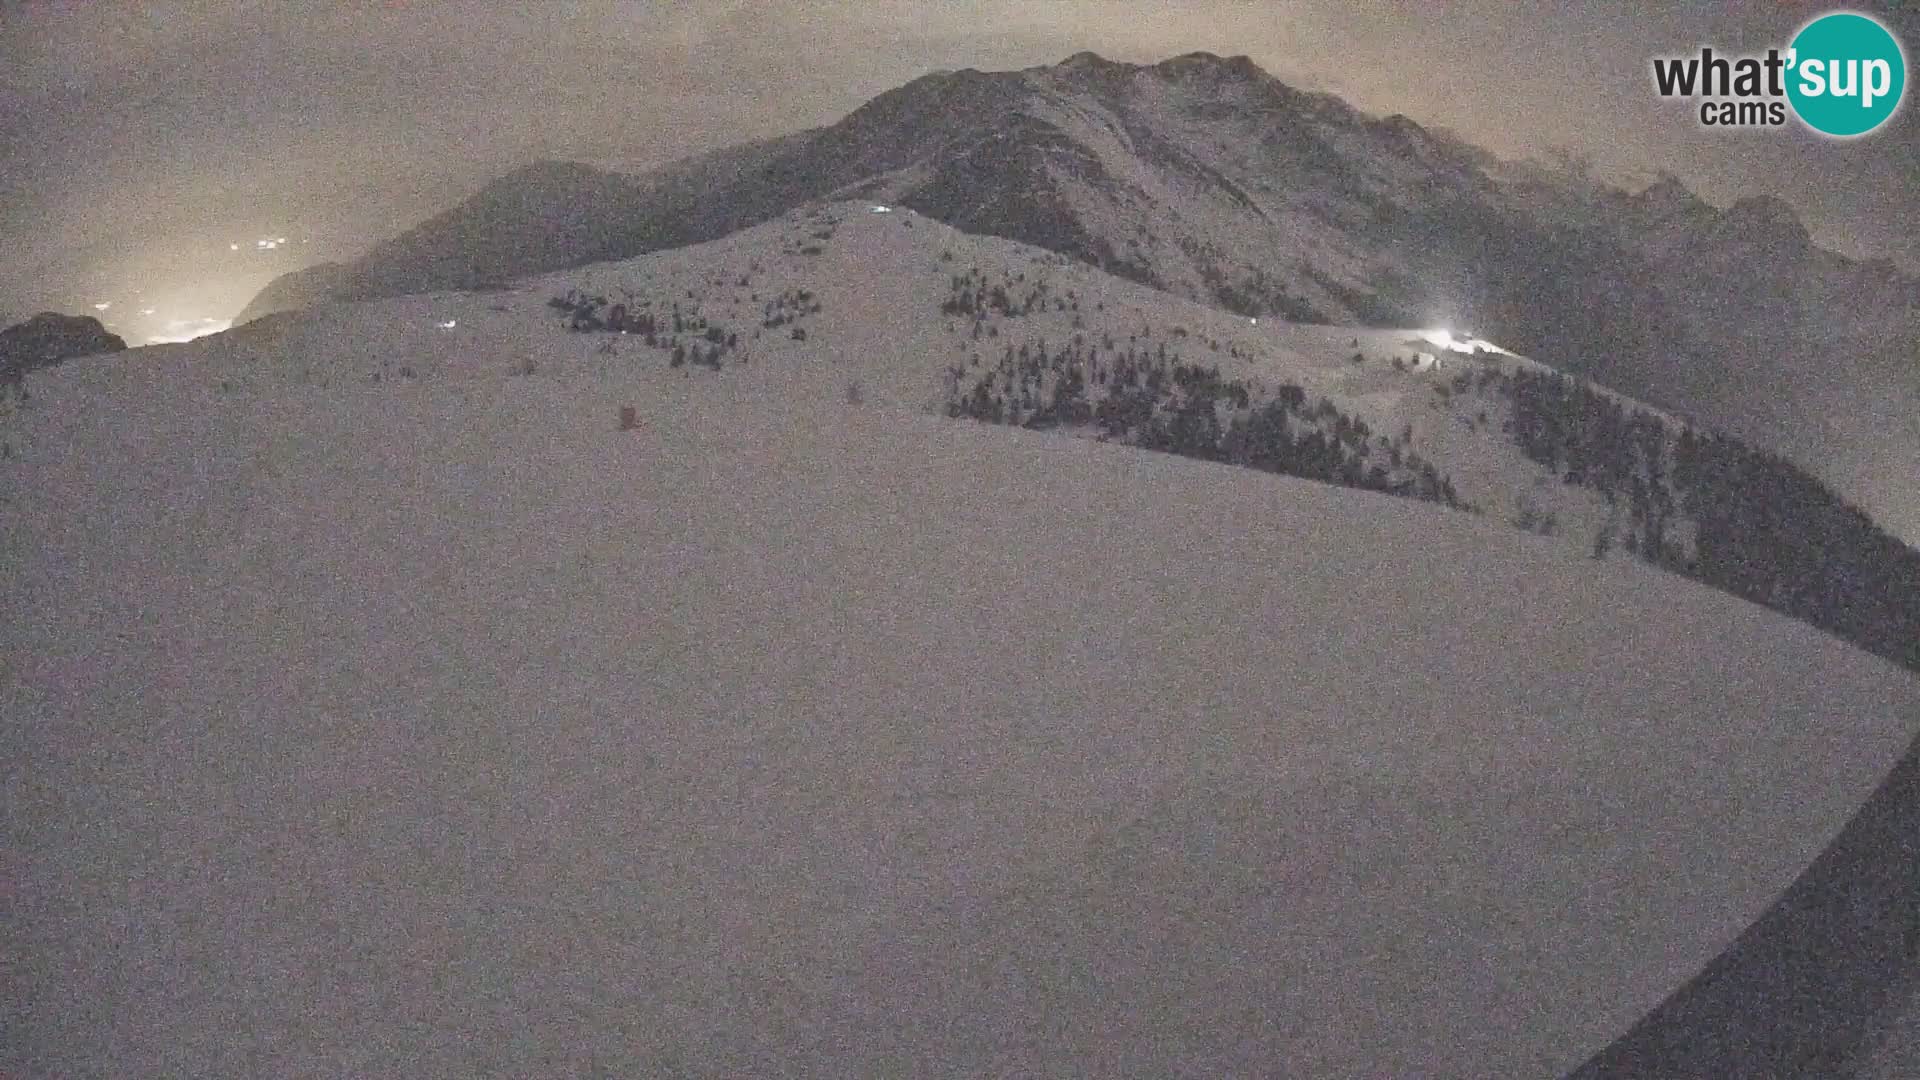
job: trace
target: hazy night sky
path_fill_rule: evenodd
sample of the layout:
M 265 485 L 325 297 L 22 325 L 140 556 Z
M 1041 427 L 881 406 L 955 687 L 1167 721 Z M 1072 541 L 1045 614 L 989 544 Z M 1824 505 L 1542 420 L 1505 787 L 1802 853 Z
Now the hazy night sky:
M 1497 2 L 1426 7 L 1372 0 L 1167 4 L 1096 0 L 959 4 L 946 0 L 641 3 L 139 3 L 0 0 L 0 317 L 112 302 L 106 314 L 136 342 L 150 324 L 128 321 L 147 307 L 155 320 L 229 317 L 275 274 L 326 259 L 346 258 L 463 198 L 489 179 L 536 158 L 560 157 L 637 167 L 740 141 L 833 122 L 880 92 L 937 68 L 1015 68 L 1054 62 L 1085 48 L 1116 59 L 1147 63 L 1192 50 L 1242 54 L 1294 85 L 1335 91 L 1371 113 L 1400 112 L 1511 157 L 1542 155 L 1557 145 L 1590 155 L 1603 176 L 1640 180 L 1665 167 L 1714 202 L 1772 192 L 1794 204 L 1822 243 L 1854 255 L 1884 255 L 1920 272 L 1920 122 L 1910 101 L 1891 125 L 1852 143 L 1829 142 L 1798 126 L 1732 134 L 1699 128 L 1689 104 L 1654 96 L 1648 59 L 1711 44 L 1737 53 L 1785 45 L 1799 24 L 1834 5 L 1791 3 L 1684 5 L 1653 15 L 1626 4 Z M 1920 41 L 1920 12 L 1867 3 L 1909 46 Z

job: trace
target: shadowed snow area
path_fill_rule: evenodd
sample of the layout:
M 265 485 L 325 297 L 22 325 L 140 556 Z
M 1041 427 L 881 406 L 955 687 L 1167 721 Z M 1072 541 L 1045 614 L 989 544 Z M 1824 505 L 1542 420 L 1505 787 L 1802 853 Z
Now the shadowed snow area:
M 1858 1074 L 1864 1080 L 1903 1080 L 1920 1074 L 1920 996 L 1913 996 L 1910 987 L 1906 1001 L 1887 1018 L 1885 1040 L 1861 1065 Z
M 213 388 L 214 356 L 246 333 L 42 372 L 1 478 L 7 875 L 4 1068 L 23 1075 L 1140 1074 L 1542 1076 L 1563 1073 L 1615 1038 L 1731 942 L 1829 842 L 1914 736 L 1920 684 L 1891 666 L 1734 598 L 1631 564 L 1573 559 L 1551 541 L 1431 506 L 1092 442 L 836 401 L 843 379 L 713 378 L 647 373 L 506 376 L 461 309 L 454 331 L 483 377 Z M 432 300 L 313 314 L 370 320 L 432 306 Z

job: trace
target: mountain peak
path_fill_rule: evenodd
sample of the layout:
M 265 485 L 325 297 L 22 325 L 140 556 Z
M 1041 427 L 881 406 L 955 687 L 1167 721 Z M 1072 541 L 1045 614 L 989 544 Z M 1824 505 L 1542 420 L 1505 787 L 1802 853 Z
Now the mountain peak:
M 1403 114 L 1396 113 L 1382 119 L 1379 123 L 1380 128 L 1393 135 L 1405 139 L 1416 141 L 1423 141 L 1431 138 L 1429 132 L 1417 122 Z
M 1106 70 L 1132 67 L 1132 65 L 1111 61 L 1090 50 L 1083 50 L 1068 57 L 1055 66 L 1061 69 L 1070 70 Z
M 1143 70 L 1139 65 L 1109 60 L 1092 51 L 1083 50 L 1050 67 L 1044 66 L 1028 71 L 1066 83 L 1079 86 L 1112 84 L 1123 81 Z
M 1673 174 L 1663 172 L 1656 181 L 1644 188 L 1635 198 L 1644 205 L 1657 208 L 1688 208 L 1703 205 L 1700 199 Z
M 1155 70 L 1165 74 L 1180 76 L 1199 74 L 1217 77 L 1235 77 L 1240 78 L 1263 77 L 1267 74 L 1246 55 L 1242 54 L 1224 58 L 1208 51 L 1195 51 L 1168 59 L 1154 66 Z
M 1745 237 L 1781 240 L 1803 247 L 1809 243 L 1810 235 L 1791 206 L 1783 200 L 1774 195 L 1761 195 L 1739 199 L 1723 213 L 1721 221 L 1723 226 Z
M 556 179 L 567 180 L 590 176 L 603 175 L 604 171 L 581 162 L 561 159 L 539 159 L 524 165 L 495 180 L 496 184 L 509 185 L 516 182 Z
M 1727 211 L 1727 215 L 1731 218 L 1778 226 L 1799 227 L 1800 223 L 1796 213 L 1788 203 L 1774 195 L 1759 195 L 1738 199 Z

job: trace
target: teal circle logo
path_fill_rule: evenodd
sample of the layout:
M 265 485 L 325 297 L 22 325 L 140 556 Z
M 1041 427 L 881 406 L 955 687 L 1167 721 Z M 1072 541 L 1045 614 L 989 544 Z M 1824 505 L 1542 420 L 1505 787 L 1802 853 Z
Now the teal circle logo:
M 1787 95 L 1799 118 L 1818 132 L 1837 137 L 1851 137 L 1865 134 L 1884 124 L 1898 109 L 1905 92 L 1906 63 L 1901 45 L 1888 29 L 1872 17 L 1850 12 L 1823 15 L 1803 27 L 1790 46 Z

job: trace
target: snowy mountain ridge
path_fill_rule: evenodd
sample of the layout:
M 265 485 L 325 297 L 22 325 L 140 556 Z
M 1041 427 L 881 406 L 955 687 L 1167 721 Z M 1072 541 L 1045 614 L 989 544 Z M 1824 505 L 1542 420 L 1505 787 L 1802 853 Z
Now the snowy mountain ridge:
M 1904 536 L 1920 537 L 1920 516 L 1899 479 L 1920 467 L 1920 433 L 1899 418 L 1920 411 L 1920 283 L 1883 263 L 1859 263 L 1813 246 L 1789 207 L 1763 196 L 1719 211 L 1669 177 L 1639 194 L 1504 161 L 1401 117 L 1371 118 L 1332 96 L 1290 88 L 1246 59 L 1195 53 L 1150 65 L 1115 63 L 1084 52 L 1055 65 L 1005 72 L 939 71 L 882 94 L 834 125 L 690 159 L 640 177 L 551 162 L 528 167 L 334 273 L 273 286 L 242 318 L 327 297 L 357 299 L 498 283 L 537 273 L 715 239 L 820 200 L 858 198 L 905 206 L 965 231 L 1020 240 L 1238 315 L 1381 327 L 1462 322 L 1522 353 L 1653 403 L 1684 411 L 1792 457 L 1886 517 Z
M 1105 274 L 1052 251 L 955 230 L 907 208 L 867 202 L 818 204 L 708 243 L 526 280 L 514 289 L 278 317 L 230 336 L 241 385 L 258 378 L 259 340 L 311 357 L 325 340 L 345 369 L 303 371 L 307 379 L 459 376 L 457 363 L 393 359 L 402 342 L 430 338 L 429 357 L 451 343 L 524 350 L 527 367 L 603 374 L 629 366 L 672 380 L 711 379 L 834 400 L 855 392 L 873 403 L 1079 435 L 1443 503 L 1536 532 L 1583 558 L 1638 558 L 1804 619 L 1899 663 L 1920 663 L 1920 557 L 1785 460 L 1519 355 L 1443 349 L 1439 327 L 1356 328 L 1243 317 Z M 369 317 L 382 319 L 383 338 L 354 345 Z M 346 345 L 330 343 L 335 325 L 356 326 Z
M 389 1075 L 1094 1074 L 1563 1075 L 1722 952 L 1827 843 L 1920 729 L 1920 680 L 1808 627 L 1650 567 L 1511 529 L 1494 497 L 1532 461 L 1500 447 L 1496 396 L 1437 391 L 1463 373 L 1548 374 L 1519 357 L 1436 355 L 1439 371 L 1394 368 L 1429 342 L 1408 330 L 1273 325 L 1109 277 L 1060 255 L 853 203 L 814 207 L 708 244 L 554 274 L 499 291 L 424 295 L 275 315 L 220 335 L 37 370 L 1 422 L 1 749 L 10 791 L 0 1070 L 27 1075 Z M 1238 467 L 1141 450 L 1162 430 L 1196 450 L 1203 391 L 1240 382 L 1248 408 L 1213 399 L 1215 421 L 1284 424 L 1248 452 L 1355 445 L 1355 422 L 1414 425 L 1412 442 L 1482 514 L 1262 473 L 1317 467 L 1311 455 Z M 976 385 L 1010 348 L 1018 428 L 946 417 L 952 367 Z M 1088 422 L 1051 381 L 1081 367 Z M 1036 431 L 1022 392 L 1058 423 Z

